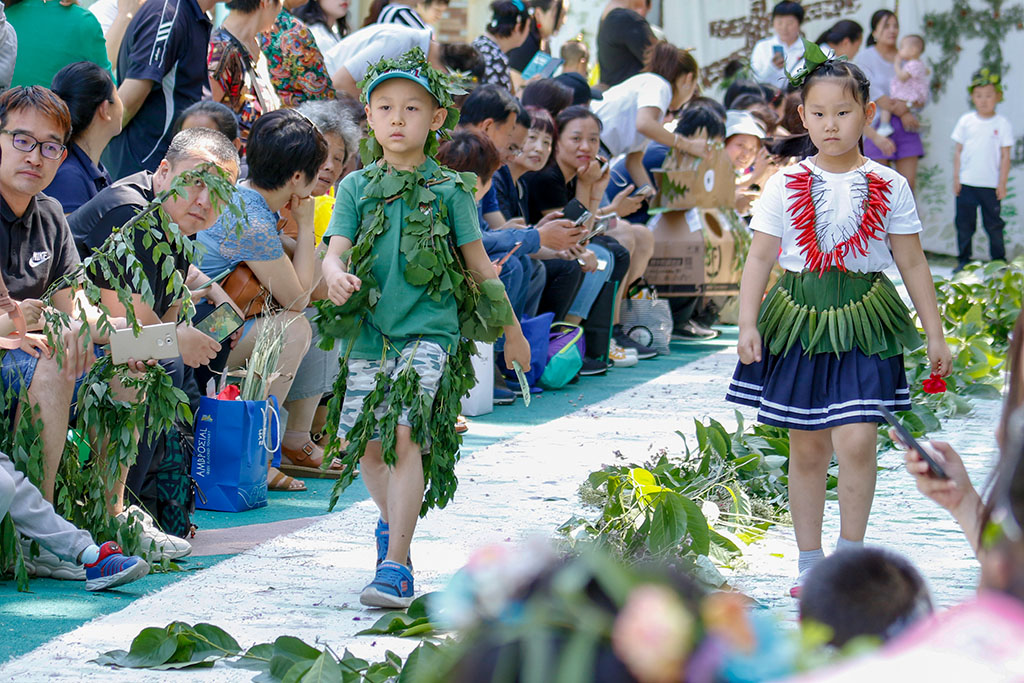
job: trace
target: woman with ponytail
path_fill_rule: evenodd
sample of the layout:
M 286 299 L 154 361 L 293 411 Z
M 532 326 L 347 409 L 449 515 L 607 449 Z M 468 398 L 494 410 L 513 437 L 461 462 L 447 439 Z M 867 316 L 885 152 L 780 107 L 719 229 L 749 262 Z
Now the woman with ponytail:
M 523 0 L 533 15 L 529 32 L 523 44 L 510 52 L 508 56 L 511 68 L 520 74 L 524 71 L 537 52 L 541 51 L 550 54 L 550 39 L 565 23 L 569 9 L 569 0 Z
M 93 62 L 82 61 L 69 64 L 56 73 L 50 87 L 67 105 L 71 115 L 72 130 L 66 158 L 58 169 L 54 179 L 44 192 L 61 203 L 65 214 L 72 213 L 113 181 L 100 161 L 102 153 L 111 139 L 122 131 L 123 105 L 109 72 Z
M 497 0 L 491 3 L 492 18 L 486 27 L 486 33 L 477 38 L 471 45 L 476 48 L 484 62 L 484 76 L 481 83 L 495 83 L 514 93 L 514 87 L 510 70 L 508 53 L 522 45 L 530 32 L 531 15 L 523 0 Z
M 838 22 L 821 34 L 815 42 L 827 55 L 831 51 L 832 56 L 845 57 L 849 60 L 853 60 L 859 51 L 863 40 L 863 27 L 856 21 L 845 19 Z

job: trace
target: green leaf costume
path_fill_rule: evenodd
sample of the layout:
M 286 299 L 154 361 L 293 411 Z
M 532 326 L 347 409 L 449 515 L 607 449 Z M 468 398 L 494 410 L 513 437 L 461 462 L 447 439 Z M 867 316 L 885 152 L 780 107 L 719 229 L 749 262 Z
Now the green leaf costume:
M 454 430 L 461 400 L 476 383 L 470 358 L 476 352 L 475 341 L 494 342 L 515 319 L 500 280 L 490 279 L 479 285 L 464 264 L 457 246 L 466 243 L 466 228 L 456 220 L 476 220 L 475 212 L 458 211 L 471 201 L 477 177 L 439 166 L 433 158 L 438 146 L 437 136 L 429 135 L 423 148 L 428 160 L 414 171 L 398 171 L 382 161 L 383 150 L 371 131 L 360 147 L 365 167 L 348 187 L 344 182 L 328 234 L 341 234 L 334 224 L 351 223 L 353 217 L 340 216 L 342 189 L 361 186 L 362 196 L 352 198 L 344 206 L 357 206 L 355 240 L 343 257 L 363 285 L 343 306 L 320 300 L 315 321 L 321 335 L 321 345 L 329 349 L 339 340 L 346 349 L 328 408 L 327 425 L 338 426 L 347 383 L 349 358 L 375 356 L 384 359 L 398 355 L 403 345 L 419 339 L 437 342 L 451 353 L 432 403 L 421 390 L 419 378 L 411 363 L 404 364 L 394 382 L 382 369 L 348 433 L 348 447 L 341 454 L 339 434 L 329 437 L 325 467 L 337 456 L 347 466 L 332 491 L 331 510 L 343 490 L 355 480 L 356 468 L 370 440 L 379 432 L 385 464 L 396 465 L 395 434 L 401 413 L 407 409 L 413 441 L 427 449 L 423 455 L 425 494 L 421 515 L 433 507 L 445 507 L 458 486 L 454 471 L 462 439 Z M 451 96 L 462 92 L 460 86 L 429 66 L 421 50 L 413 49 L 397 60 L 383 60 L 369 69 L 361 86 L 365 103 L 367 86 L 380 75 L 394 71 L 413 72 L 429 81 L 431 93 L 449 114 L 438 135 L 446 137 L 459 118 Z M 388 246 L 398 237 L 398 261 L 404 281 L 393 287 L 394 270 L 377 261 L 389 258 Z M 381 296 L 385 289 L 422 304 L 406 317 L 394 313 L 410 303 Z M 395 208 L 401 208 L 402 225 L 394 225 L 388 214 L 396 215 Z M 373 411 L 386 401 L 386 410 L 379 421 Z M 374 272 L 388 274 L 388 282 L 379 282 Z M 445 321 L 453 299 L 456 315 Z M 422 316 L 423 309 L 437 313 Z M 404 207 L 391 207 L 399 201 Z

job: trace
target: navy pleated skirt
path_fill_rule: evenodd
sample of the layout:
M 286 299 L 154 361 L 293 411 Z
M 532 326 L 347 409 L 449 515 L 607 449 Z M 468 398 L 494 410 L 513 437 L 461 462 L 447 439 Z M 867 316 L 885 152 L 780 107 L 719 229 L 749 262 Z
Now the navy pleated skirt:
M 878 355 L 868 356 L 856 348 L 840 354 L 822 353 L 806 356 L 798 341 L 784 356 L 772 356 L 765 346 L 762 350 L 762 361 L 748 365 L 738 364 L 727 393 L 727 401 L 758 408 L 758 420 L 765 424 L 794 429 L 812 431 L 853 423 L 885 421 L 877 408 L 880 402 L 893 412 L 911 409 L 911 405 L 902 353 L 883 360 Z

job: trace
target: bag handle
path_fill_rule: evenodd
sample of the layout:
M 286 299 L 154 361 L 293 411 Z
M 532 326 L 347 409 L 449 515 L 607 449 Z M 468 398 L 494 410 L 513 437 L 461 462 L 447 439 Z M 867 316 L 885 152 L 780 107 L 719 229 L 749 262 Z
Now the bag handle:
M 282 438 L 280 414 L 274 403 L 269 400 L 266 401 L 267 411 L 265 425 L 268 435 L 270 434 L 272 425 L 271 420 L 271 415 L 276 422 L 278 441 L 276 445 L 272 448 L 265 444 L 266 452 L 274 453 L 282 446 Z

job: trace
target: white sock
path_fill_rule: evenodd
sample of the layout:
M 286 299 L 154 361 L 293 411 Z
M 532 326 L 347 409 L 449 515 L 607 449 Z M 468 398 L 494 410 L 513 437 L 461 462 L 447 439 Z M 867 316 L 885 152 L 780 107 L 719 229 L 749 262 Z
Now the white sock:
M 100 549 L 97 545 L 93 544 L 82 551 L 79 557 L 80 563 L 84 565 L 93 564 L 98 561 L 100 553 Z
M 825 557 L 822 548 L 809 551 L 799 551 L 798 568 L 800 575 L 804 575 L 808 572 Z
M 839 536 L 836 546 L 836 551 L 849 550 L 855 550 L 861 548 L 865 545 L 863 541 L 851 541 Z

